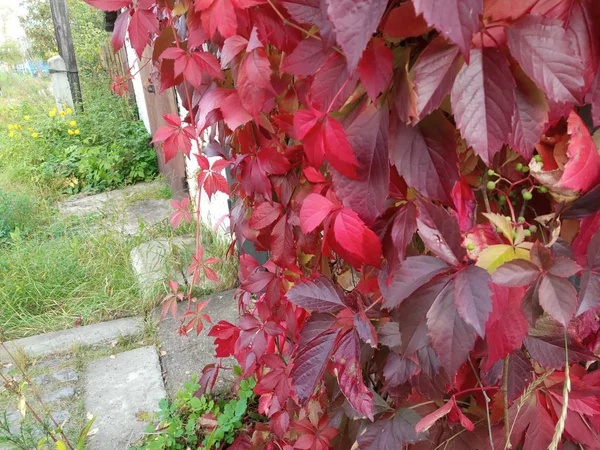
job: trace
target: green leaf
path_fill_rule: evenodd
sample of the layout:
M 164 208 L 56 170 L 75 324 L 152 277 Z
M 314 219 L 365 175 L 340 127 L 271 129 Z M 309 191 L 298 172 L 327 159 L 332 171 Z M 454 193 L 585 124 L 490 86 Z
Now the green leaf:
M 510 245 L 504 244 L 495 244 L 497 245 L 492 245 L 484 249 L 479 255 L 478 260 L 476 265 L 487 270 L 489 273 L 493 273 L 496 269 L 498 267 L 506 262 L 516 259 L 524 259 L 529 260 L 529 250 L 524 248 L 517 247 L 515 248 Z
M 77 444 L 77 450 L 84 450 L 85 446 L 85 441 L 90 430 L 96 418 L 94 415 L 87 423 L 83 429 L 79 437 Z

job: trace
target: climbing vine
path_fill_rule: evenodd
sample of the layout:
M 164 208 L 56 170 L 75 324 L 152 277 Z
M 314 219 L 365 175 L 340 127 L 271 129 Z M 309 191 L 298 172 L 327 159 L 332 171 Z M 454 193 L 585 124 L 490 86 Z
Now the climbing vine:
M 218 190 L 232 195 L 231 230 L 238 243 L 249 241 L 270 258 L 261 265 L 249 254 L 240 255 L 239 323 L 218 322 L 211 329 L 218 358 L 234 356 L 245 378 L 254 377 L 260 412 L 271 420 L 244 430 L 230 448 L 275 449 L 509 449 L 600 448 L 600 373 L 597 369 L 600 286 L 600 134 L 593 131 L 600 123 L 600 3 L 590 0 L 85 0 L 104 10 L 121 10 L 112 40 L 118 50 L 127 35 L 139 57 L 151 45 L 155 79 L 161 90 L 176 88 L 188 113 L 183 119 L 170 115 L 153 140 L 163 143 L 167 160 L 180 151 L 200 164 L 199 185 L 210 196 Z M 201 331 L 207 319 L 200 303 L 183 316 L 182 332 Z M 190 273 L 216 278 L 199 242 Z M 193 296 L 172 282 L 173 294 L 166 299 L 165 312 Z M 217 362 L 204 370 L 200 385 L 210 390 L 221 367 Z M 173 220 L 190 220 L 186 205 L 179 204 Z M 230 170 L 233 182 L 228 185 L 221 171 Z

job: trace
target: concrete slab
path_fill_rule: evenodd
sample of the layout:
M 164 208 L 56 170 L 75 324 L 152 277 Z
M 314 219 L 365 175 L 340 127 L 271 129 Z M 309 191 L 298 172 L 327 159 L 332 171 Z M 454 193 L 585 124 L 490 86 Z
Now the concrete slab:
M 85 410 L 97 417 L 93 428 L 98 428 L 98 432 L 89 438 L 87 449 L 92 450 L 127 450 L 143 433 L 147 424 L 138 418 L 157 411 L 160 400 L 166 397 L 158 355 L 154 347 L 148 346 L 118 354 L 114 358 L 106 357 L 92 362 L 87 368 Z
M 95 213 L 104 212 L 109 205 L 122 204 L 127 201 L 130 201 L 151 191 L 159 189 L 163 183 L 159 181 L 155 181 L 150 183 L 139 183 L 116 190 L 92 195 L 80 194 L 58 204 L 61 214 L 68 215 L 83 216 Z
M 214 363 L 217 359 L 214 355 L 214 338 L 207 336 L 210 327 L 210 323 L 198 337 L 193 331 L 189 336 L 181 336 L 176 332 L 180 321 L 174 321 L 170 315 L 159 324 L 158 331 L 160 345 L 162 366 L 168 394 L 170 398 L 175 398 L 177 391 L 183 389 L 183 383 L 190 380 L 193 374 L 201 374 L 203 368 L 208 364 Z M 204 297 L 200 301 L 212 300 L 204 311 L 209 315 L 214 324 L 223 319 L 235 324 L 239 317 L 237 301 L 234 297 L 235 290 L 231 290 Z M 217 391 L 227 390 L 235 377 L 231 370 L 225 370 L 220 373 L 215 389 Z M 187 310 L 187 301 L 178 305 L 178 317 L 182 316 Z M 231 368 L 236 362 L 232 357 L 224 361 L 224 366 Z M 160 317 L 160 309 L 156 309 L 155 314 Z
M 7 346 L 11 352 L 24 352 L 27 356 L 35 358 L 61 352 L 70 351 L 79 345 L 88 346 L 110 342 L 119 338 L 134 335 L 143 332 L 145 320 L 141 317 L 132 317 L 106 322 L 55 332 L 43 334 L 6 342 Z M 10 356 L 0 347 L 0 362 L 11 362 Z
M 138 201 L 126 209 L 125 218 L 125 222 L 120 227 L 120 231 L 124 234 L 133 235 L 139 231 L 141 222 L 148 227 L 154 226 L 161 222 L 166 222 L 173 211 L 171 204 L 171 200 L 145 200 Z
M 133 249 L 130 254 L 131 263 L 143 295 L 153 295 L 154 288 L 159 284 L 171 279 L 176 281 L 181 284 L 185 284 L 187 277 L 186 269 L 189 262 L 182 263 L 181 267 L 177 267 L 176 261 L 171 261 L 175 248 L 183 252 L 187 247 L 192 253 L 195 243 L 195 238 L 191 237 L 180 237 L 170 240 L 162 238 L 143 243 Z

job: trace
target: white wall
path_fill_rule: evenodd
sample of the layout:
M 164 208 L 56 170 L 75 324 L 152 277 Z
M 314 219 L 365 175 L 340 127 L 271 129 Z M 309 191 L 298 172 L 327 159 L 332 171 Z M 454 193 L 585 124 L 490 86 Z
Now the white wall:
M 202 192 L 200 204 L 200 211 L 203 222 L 208 224 L 213 227 L 220 222 L 218 229 L 224 233 L 228 233 L 229 229 L 229 209 L 228 202 L 229 196 L 223 193 L 219 192 L 212 196 L 212 200 L 209 200 L 206 194 Z M 199 152 L 196 143 L 192 141 L 192 147 L 191 158 L 185 157 L 187 178 L 190 194 L 193 203 L 195 204 L 198 194 L 197 175 L 199 170 L 199 166 L 196 159 L 193 155 Z M 183 119 L 188 113 L 183 106 L 180 96 L 177 95 L 178 104 L 181 118 Z M 206 142 L 208 133 L 206 130 L 200 138 L 201 145 Z M 208 161 L 212 164 L 219 157 L 210 157 Z M 225 172 L 221 173 L 225 176 Z
M 142 120 L 149 134 L 151 131 L 147 108 L 145 101 L 143 81 L 139 71 L 139 61 L 136 52 L 131 46 L 128 36 L 125 41 L 125 46 L 130 74 L 133 75 L 132 82 L 133 86 L 140 119 Z

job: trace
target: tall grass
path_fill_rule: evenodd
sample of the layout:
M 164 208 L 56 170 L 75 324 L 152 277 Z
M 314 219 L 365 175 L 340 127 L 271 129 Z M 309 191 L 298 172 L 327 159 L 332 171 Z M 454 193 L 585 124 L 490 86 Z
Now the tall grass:
M 141 300 L 128 255 L 136 242 L 117 233 L 98 233 L 66 234 L 52 239 L 26 239 L 14 241 L 0 248 L 0 321 L 8 339 L 74 327 L 77 323 L 85 324 L 143 313 L 153 306 Z

